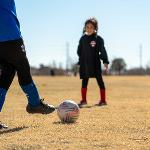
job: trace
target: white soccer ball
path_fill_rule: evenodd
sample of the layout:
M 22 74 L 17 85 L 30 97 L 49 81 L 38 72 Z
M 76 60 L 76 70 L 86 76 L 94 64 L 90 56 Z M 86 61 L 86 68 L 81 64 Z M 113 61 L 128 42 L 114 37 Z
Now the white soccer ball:
M 70 100 L 66 100 L 62 102 L 58 107 L 57 112 L 58 116 L 62 122 L 68 123 L 72 123 L 76 122 L 77 118 L 78 120 L 80 109 L 79 111 L 79 107 L 74 101 Z

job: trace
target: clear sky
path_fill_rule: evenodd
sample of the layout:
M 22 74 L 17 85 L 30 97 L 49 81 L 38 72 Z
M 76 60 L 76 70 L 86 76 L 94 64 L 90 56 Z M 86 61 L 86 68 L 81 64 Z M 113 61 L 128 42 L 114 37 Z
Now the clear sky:
M 24 38 L 25 43 L 28 57 L 31 65 L 33 66 L 37 66 L 41 63 L 47 65 L 52 64 L 55 59 L 58 66 L 61 62 L 65 68 L 66 61 L 66 42 L 70 43 L 69 44 L 69 54 L 72 61 L 76 62 L 77 60 L 76 49 L 77 51 L 78 41 L 82 34 L 82 30 L 85 20 L 90 17 L 96 17 L 99 22 L 99 34 L 104 38 L 105 44 L 109 57 L 110 61 L 114 58 L 119 57 L 124 58 L 127 64 L 128 68 L 135 67 L 139 67 L 139 47 L 142 43 L 143 51 L 143 66 L 149 63 L 150 65 L 150 0 L 42 0 L 15 0 L 17 9 L 18 17 L 20 21 L 22 34 Z

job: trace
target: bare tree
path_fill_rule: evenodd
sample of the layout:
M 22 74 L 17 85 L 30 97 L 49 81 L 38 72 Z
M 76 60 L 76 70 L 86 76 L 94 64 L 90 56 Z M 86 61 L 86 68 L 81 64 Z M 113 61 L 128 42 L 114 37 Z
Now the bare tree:
M 111 71 L 116 73 L 120 75 L 122 74 L 120 73 L 123 73 L 126 69 L 126 64 L 123 58 L 116 58 L 112 61 L 111 70 Z

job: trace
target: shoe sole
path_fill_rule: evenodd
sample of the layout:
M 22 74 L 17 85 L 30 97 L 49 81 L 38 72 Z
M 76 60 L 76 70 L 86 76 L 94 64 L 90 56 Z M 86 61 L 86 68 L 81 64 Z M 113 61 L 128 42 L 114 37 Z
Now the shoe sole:
M 35 111 L 33 109 L 32 111 L 27 109 L 25 110 L 30 114 L 49 114 L 54 112 L 55 110 L 55 108 L 50 111 L 48 112 Z

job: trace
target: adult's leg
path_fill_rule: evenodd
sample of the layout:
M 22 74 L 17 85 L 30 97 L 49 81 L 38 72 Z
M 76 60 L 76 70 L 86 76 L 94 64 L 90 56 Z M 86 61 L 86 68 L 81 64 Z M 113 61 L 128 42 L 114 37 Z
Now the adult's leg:
M 17 57 L 16 61 L 13 62 L 17 71 L 18 79 L 20 85 L 22 89 L 26 95 L 28 100 L 29 105 L 34 106 L 38 106 L 40 103 L 40 99 L 38 91 L 32 79 L 30 71 L 30 66 L 28 60 L 26 56 L 26 54 L 23 42 L 21 39 L 19 42 L 14 43 L 15 47 L 15 55 L 14 57 L 18 56 Z
M 0 64 L 0 112 L 1 112 L 5 99 L 6 94 L 12 82 L 15 75 L 15 71 L 16 73 L 14 66 L 13 66 L 10 64 L 4 61 L 1 61 Z
M 53 112 L 55 110 L 54 106 L 46 104 L 40 99 L 37 89 L 32 79 L 30 71 L 30 66 L 28 60 L 26 56 L 26 51 L 25 53 L 24 45 L 22 40 L 15 42 L 13 47 L 15 52 L 13 54 L 16 59 L 12 59 L 11 61 L 14 65 L 16 69 L 18 77 L 18 80 L 20 85 L 22 89 L 26 95 L 28 100 L 28 104 L 26 108 L 27 112 L 32 113 L 40 113 L 47 114 Z

